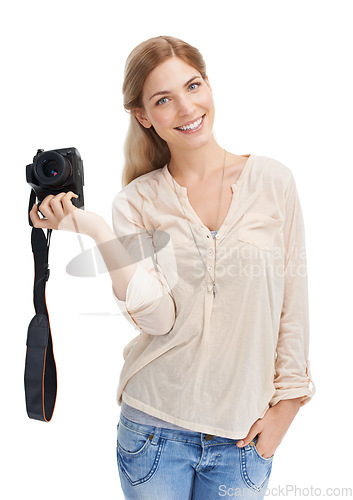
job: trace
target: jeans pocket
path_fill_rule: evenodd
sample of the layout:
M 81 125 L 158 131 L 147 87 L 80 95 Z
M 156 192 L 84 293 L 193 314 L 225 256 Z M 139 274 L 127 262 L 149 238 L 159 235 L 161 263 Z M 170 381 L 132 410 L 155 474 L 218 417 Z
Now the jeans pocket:
M 241 463 L 242 477 L 247 486 L 253 490 L 259 492 L 263 488 L 271 473 L 272 467 L 273 457 L 265 458 L 261 456 L 256 448 L 257 436 L 253 440 L 254 444 L 252 446 L 249 444 L 242 448 L 240 448 L 241 454 Z
M 124 453 L 128 455 L 137 455 L 143 451 L 149 444 L 151 440 L 149 433 L 144 432 L 128 427 L 127 425 L 120 421 L 118 425 L 117 434 L 117 445 L 120 450 Z
M 258 439 L 258 436 L 256 436 L 253 441 L 254 441 L 254 443 L 253 448 L 256 453 L 261 460 L 266 461 L 272 461 L 274 457 L 274 455 L 270 456 L 272 457 L 266 458 L 259 454 L 256 444 Z
M 152 443 L 153 435 L 133 428 L 120 421 L 118 425 L 117 436 L 117 458 L 120 475 L 122 479 L 126 478 L 130 484 L 135 485 L 145 482 L 151 478 L 157 469 L 164 443 L 163 439 L 159 438 L 157 443 Z

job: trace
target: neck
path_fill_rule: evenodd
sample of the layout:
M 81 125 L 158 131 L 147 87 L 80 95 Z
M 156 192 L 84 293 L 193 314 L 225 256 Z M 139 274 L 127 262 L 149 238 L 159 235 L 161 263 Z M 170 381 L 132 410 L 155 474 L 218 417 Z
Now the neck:
M 171 159 L 168 168 L 172 176 L 177 180 L 181 180 L 181 183 L 191 184 L 204 181 L 213 173 L 218 170 L 223 168 L 224 158 L 225 153 L 223 148 L 220 147 L 212 135 L 211 139 L 202 147 L 191 150 L 171 150 Z

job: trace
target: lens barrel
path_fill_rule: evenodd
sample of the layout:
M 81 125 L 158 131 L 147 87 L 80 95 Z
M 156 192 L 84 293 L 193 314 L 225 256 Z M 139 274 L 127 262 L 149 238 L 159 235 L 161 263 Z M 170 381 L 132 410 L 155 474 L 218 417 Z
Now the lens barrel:
M 34 174 L 42 186 L 60 187 L 66 184 L 72 175 L 72 166 L 70 162 L 60 154 L 53 151 L 43 152 L 34 165 Z

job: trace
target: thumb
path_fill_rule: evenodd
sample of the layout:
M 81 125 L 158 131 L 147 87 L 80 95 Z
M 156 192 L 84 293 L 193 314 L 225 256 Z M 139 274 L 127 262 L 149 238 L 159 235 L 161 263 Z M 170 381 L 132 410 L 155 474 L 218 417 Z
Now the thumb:
M 242 447 L 247 446 L 247 445 L 252 443 L 252 445 L 254 444 L 253 439 L 256 435 L 257 434 L 252 433 L 250 434 L 250 432 L 246 437 L 238 441 L 237 442 L 236 444 L 238 447 Z

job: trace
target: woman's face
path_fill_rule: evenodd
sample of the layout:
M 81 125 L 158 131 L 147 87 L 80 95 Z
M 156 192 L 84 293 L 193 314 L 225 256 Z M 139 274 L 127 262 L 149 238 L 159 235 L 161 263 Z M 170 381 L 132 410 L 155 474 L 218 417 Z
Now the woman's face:
M 144 109 L 135 109 L 134 113 L 141 124 L 147 128 L 153 126 L 157 134 L 166 141 L 171 152 L 176 148 L 187 149 L 201 147 L 208 142 L 212 133 L 214 118 L 214 103 L 211 88 L 207 77 L 203 80 L 199 71 L 179 58 L 174 56 L 168 59 L 151 71 L 144 84 L 142 97 Z

